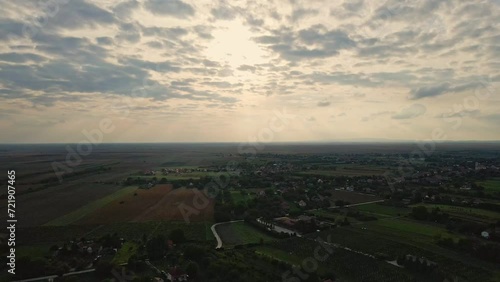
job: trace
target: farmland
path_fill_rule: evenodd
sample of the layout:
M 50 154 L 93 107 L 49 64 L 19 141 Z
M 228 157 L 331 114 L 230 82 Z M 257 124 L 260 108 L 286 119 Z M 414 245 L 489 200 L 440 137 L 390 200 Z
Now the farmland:
M 311 170 L 300 172 L 300 174 L 306 175 L 329 176 L 342 176 L 340 175 L 349 176 L 364 176 L 379 175 L 383 175 L 386 171 L 386 170 L 376 167 L 361 166 L 345 165 L 338 165 L 335 169 L 325 170 L 317 169 L 319 170 Z
M 338 200 L 346 201 L 347 202 L 351 204 L 355 204 L 381 200 L 382 198 L 372 195 L 364 194 L 356 192 L 352 192 L 339 190 L 332 190 L 330 191 L 331 195 L 330 199 L 334 202 Z
M 60 217 L 45 224 L 45 225 L 50 226 L 62 226 L 66 225 L 71 224 L 79 220 L 98 209 L 124 196 L 132 193 L 137 190 L 137 187 L 131 186 L 133 187 L 128 187 L 121 189 L 116 192 L 112 194 L 90 203 L 61 217 Z
M 465 219 L 470 220 L 482 221 L 487 222 L 495 222 L 500 220 L 500 213 L 498 212 L 491 211 L 474 208 L 468 207 L 464 207 L 445 205 L 427 204 L 422 205 L 430 209 L 434 208 L 438 208 L 443 211 L 448 213 L 456 217 Z
M 461 189 L 463 178 L 452 178 L 461 171 L 475 173 L 474 168 L 465 167 L 444 153 L 449 175 L 433 183 L 432 174 L 438 170 L 434 160 L 429 161 L 429 169 L 406 182 L 397 184 L 392 191 L 381 174 L 393 166 L 398 157 L 390 153 L 380 155 L 345 153 L 346 147 L 334 147 L 326 153 L 312 154 L 319 148 L 287 145 L 268 147 L 254 158 L 236 154 L 228 146 L 202 145 L 183 146 L 174 145 L 117 145 L 99 149 L 74 170 L 78 173 L 64 176 L 62 182 L 40 183 L 52 177 L 45 165 L 62 158 L 57 153 L 40 156 L 42 162 L 28 162 L 35 154 L 12 162 L 19 166 L 31 166 L 40 172 L 18 174 L 29 181 L 19 181 L 23 191 L 18 197 L 20 225 L 17 231 L 18 255 L 39 259 L 52 267 L 46 268 L 52 274 L 54 268 L 87 268 L 98 255 L 79 250 L 81 244 L 92 244 L 95 250 L 104 249 L 102 259 L 115 265 L 135 260 L 149 259 L 152 265 L 166 271 L 173 265 L 180 265 L 183 270 L 194 261 L 204 277 L 215 277 L 229 268 L 248 272 L 250 277 L 261 277 L 263 281 L 276 280 L 293 265 L 298 266 L 314 254 L 318 236 L 330 242 L 335 254 L 319 263 L 313 275 L 319 281 L 334 277 L 339 281 L 443 281 L 434 278 L 457 276 L 466 281 L 489 281 L 500 275 L 496 272 L 495 225 L 500 218 L 496 209 L 495 186 L 498 179 L 494 171 L 485 172 L 473 182 L 484 187 L 471 186 L 471 190 Z M 424 257 L 438 264 L 436 271 L 428 275 L 389 264 L 406 255 Z M 264 225 L 286 227 L 277 222 L 279 218 L 288 220 L 280 222 L 301 236 L 296 238 L 268 233 Z M 215 249 L 217 243 L 211 229 L 213 223 L 224 244 L 222 249 Z M 227 162 L 238 161 L 238 174 L 232 174 Z M 414 208 L 420 206 L 428 208 L 421 218 Z M 247 262 L 253 262 L 264 272 L 257 274 Z M 160 275 L 147 267 L 141 275 Z M 482 238 L 483 230 L 491 233 L 491 239 Z M 57 248 L 66 248 L 65 254 L 57 255 Z M 224 277 L 235 282 L 236 274 Z M 203 196 L 208 190 L 212 193 L 210 197 Z M 211 263 L 196 259 L 198 255 Z M 4 200 L 0 208 L 6 208 Z M 259 218 L 268 223 L 259 223 Z M 303 152 L 295 155 L 294 150 Z
M 385 234 L 392 234 L 410 241 L 421 241 L 431 243 L 433 242 L 436 236 L 443 237 L 450 237 L 456 239 L 462 237 L 455 234 L 451 234 L 444 228 L 439 226 L 435 226 L 403 218 L 387 218 L 368 223 L 364 225 L 368 230 L 378 232 Z
M 380 204 L 374 203 L 375 204 L 361 205 L 356 207 L 357 210 L 365 212 L 370 213 L 376 216 L 388 217 L 391 216 L 397 216 L 406 215 L 410 210 L 407 208 L 399 208 L 397 207 Z
M 142 222 L 156 220 L 176 220 L 180 221 L 186 219 L 183 215 L 183 206 L 192 206 L 197 192 L 203 193 L 197 190 L 183 188 L 177 189 L 172 189 L 171 185 L 158 185 L 150 189 L 142 189 L 133 194 L 129 194 L 117 199 L 87 215 L 77 222 L 80 224 L 100 224 L 116 222 Z M 211 221 L 213 216 L 213 203 L 210 199 L 206 198 L 208 204 L 203 209 L 189 217 L 189 221 Z
M 273 241 L 275 239 L 264 233 L 243 222 L 237 222 L 233 223 L 223 224 L 216 226 L 216 230 L 220 237 L 224 245 L 224 246 L 228 246 L 254 243 L 260 243 L 262 239 L 265 242 Z

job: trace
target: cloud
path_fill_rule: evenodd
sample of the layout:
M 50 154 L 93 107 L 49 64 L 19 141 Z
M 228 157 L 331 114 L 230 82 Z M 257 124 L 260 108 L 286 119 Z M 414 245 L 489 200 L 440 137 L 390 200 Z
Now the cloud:
M 300 9 L 295 9 L 292 13 L 292 15 L 288 18 L 293 22 L 295 22 L 300 20 L 309 16 L 314 16 L 319 14 L 319 11 L 314 9 L 308 9 L 298 8 Z
M 180 0 L 147 0 L 145 4 L 146 9 L 147 9 L 154 14 L 163 15 L 169 16 L 182 19 L 193 16 L 195 12 L 194 8 L 190 5 Z
M 8 53 L 1 53 L 0 56 L 0 61 L 15 63 L 35 62 L 39 63 L 45 60 L 47 60 L 47 58 L 36 54 L 30 53 L 18 53 L 10 52 Z
M 235 19 L 238 13 L 238 11 L 228 4 L 223 2 L 218 7 L 211 9 L 211 13 L 214 18 L 218 20 L 231 20 Z
M 86 1 L 83 0 L 79 1 L 70 1 L 65 4 L 63 3 L 57 6 L 58 8 L 53 15 L 47 15 L 46 24 L 42 24 L 41 29 L 51 28 L 64 29 L 73 29 L 87 27 L 93 28 L 98 26 L 111 24 L 116 22 L 114 15 L 108 11 Z
M 265 46 L 271 50 L 280 54 L 285 60 L 294 61 L 303 59 L 324 58 L 330 57 L 338 55 L 340 50 L 353 48 L 356 44 L 349 36 L 346 32 L 334 29 L 330 31 L 322 25 L 314 25 L 314 26 L 294 32 L 286 28 L 272 31 L 274 35 L 268 35 L 256 37 L 255 41 Z
M 326 107 L 332 104 L 330 103 L 332 102 L 326 101 L 321 101 L 317 103 L 317 106 L 320 107 Z
M 410 93 L 410 99 L 414 100 L 431 97 L 439 96 L 448 93 L 455 93 L 475 89 L 481 86 L 483 84 L 479 81 L 475 82 L 471 82 L 454 86 L 451 83 L 447 82 L 435 85 L 419 87 L 411 90 Z
M 393 115 L 392 114 L 392 119 L 412 119 L 420 116 L 424 114 L 427 110 L 427 109 L 424 105 L 420 104 L 413 104 L 408 107 L 404 108 L 399 112 Z

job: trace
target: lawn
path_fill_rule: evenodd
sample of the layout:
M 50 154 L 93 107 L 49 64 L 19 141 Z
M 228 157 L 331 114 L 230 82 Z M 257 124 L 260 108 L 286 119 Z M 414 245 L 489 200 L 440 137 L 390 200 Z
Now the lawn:
M 216 230 L 220 237 L 222 241 L 224 246 L 231 245 L 237 245 L 253 243 L 259 243 L 262 237 L 264 242 L 268 242 L 276 240 L 276 239 L 262 232 L 243 222 L 232 223 L 224 224 L 216 226 Z
M 139 246 L 135 243 L 128 241 L 123 244 L 114 257 L 112 261 L 114 263 L 118 264 L 127 263 L 130 257 L 136 253 Z
M 410 210 L 406 208 L 402 208 L 398 207 L 383 205 L 375 203 L 373 204 L 362 205 L 355 207 L 358 211 L 367 212 L 377 216 L 387 217 L 402 216 L 407 214 Z
M 45 226 L 62 226 L 71 224 L 81 219 L 87 215 L 104 206 L 116 200 L 137 190 L 137 186 L 130 186 L 119 190 L 112 194 L 92 202 L 77 209 L 67 214 L 53 220 L 43 225 Z

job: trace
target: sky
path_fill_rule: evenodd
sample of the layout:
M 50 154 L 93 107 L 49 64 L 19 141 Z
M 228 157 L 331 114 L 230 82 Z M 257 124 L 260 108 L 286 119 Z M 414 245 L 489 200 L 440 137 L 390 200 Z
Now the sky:
M 92 132 L 106 142 L 281 142 L 367 140 L 500 140 L 500 0 L 427 0 L 319 1 L 277 0 L 255 1 L 127 0 L 46 0 L 42 1 L 0 0 L 0 131 L 0 143 L 72 143 L 89 139 Z

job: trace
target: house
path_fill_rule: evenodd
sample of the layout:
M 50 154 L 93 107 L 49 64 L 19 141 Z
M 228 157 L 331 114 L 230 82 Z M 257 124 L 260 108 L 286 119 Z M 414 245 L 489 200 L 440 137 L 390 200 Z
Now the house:
M 300 203 L 298 203 L 300 207 L 306 207 L 307 206 L 306 201 L 305 203 L 302 199 L 301 201 L 298 202 Z
M 424 257 L 419 257 L 408 254 L 407 256 L 406 254 L 406 260 L 409 261 L 424 263 L 428 266 L 435 266 L 438 264 L 432 261 L 431 261 Z
M 174 267 L 167 273 L 166 277 L 168 281 L 175 282 L 179 281 L 180 282 L 184 281 L 188 281 L 189 276 L 177 267 Z
M 489 239 L 490 236 L 488 232 L 487 231 L 483 231 L 481 234 L 482 237 L 486 239 Z

